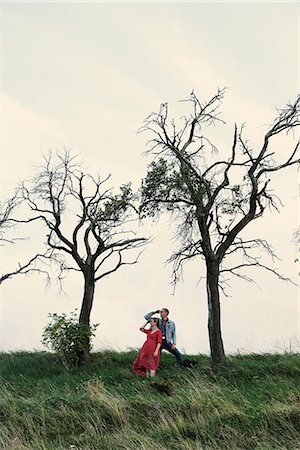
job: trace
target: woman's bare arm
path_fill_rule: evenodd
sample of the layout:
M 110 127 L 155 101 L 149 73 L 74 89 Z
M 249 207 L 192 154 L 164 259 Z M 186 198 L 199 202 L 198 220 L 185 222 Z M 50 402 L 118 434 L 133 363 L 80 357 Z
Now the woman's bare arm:
M 140 331 L 145 332 L 146 332 L 145 328 L 148 323 L 148 320 L 145 324 L 140 327 Z

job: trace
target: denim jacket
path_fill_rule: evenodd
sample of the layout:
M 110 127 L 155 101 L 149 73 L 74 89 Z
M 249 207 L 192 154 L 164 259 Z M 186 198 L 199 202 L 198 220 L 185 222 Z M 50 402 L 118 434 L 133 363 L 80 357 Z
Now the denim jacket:
M 166 323 L 166 339 L 167 343 L 173 344 L 176 345 L 176 331 L 175 324 L 172 320 L 168 319 Z M 150 320 L 155 313 L 154 311 L 152 312 L 150 312 L 143 317 L 148 321 Z M 159 327 L 161 330 L 161 325 L 162 319 L 159 319 Z

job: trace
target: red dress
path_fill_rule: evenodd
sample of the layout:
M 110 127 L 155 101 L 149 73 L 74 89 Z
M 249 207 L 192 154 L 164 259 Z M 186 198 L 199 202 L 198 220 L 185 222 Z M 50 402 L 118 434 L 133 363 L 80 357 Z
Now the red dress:
M 146 369 L 156 371 L 160 361 L 160 351 L 158 351 L 157 357 L 153 357 L 153 354 L 156 348 L 158 343 L 162 344 L 162 333 L 159 329 L 153 333 L 149 330 L 142 329 L 140 330 L 147 334 L 147 340 L 143 345 L 136 360 L 134 362 L 132 367 L 132 371 L 136 374 L 142 376 L 146 376 Z

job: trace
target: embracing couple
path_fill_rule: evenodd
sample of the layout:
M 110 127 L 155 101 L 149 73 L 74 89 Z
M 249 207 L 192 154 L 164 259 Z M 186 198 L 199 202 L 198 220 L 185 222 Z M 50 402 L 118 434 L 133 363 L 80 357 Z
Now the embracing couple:
M 145 315 L 146 323 L 140 327 L 141 331 L 147 334 L 147 338 L 141 349 L 137 358 L 134 362 L 132 368 L 133 372 L 144 377 L 154 377 L 158 366 L 159 366 L 161 350 L 166 350 L 175 356 L 180 368 L 182 365 L 182 356 L 176 347 L 176 330 L 175 323 L 168 318 L 169 311 L 166 307 L 162 309 L 151 312 Z M 153 315 L 160 313 L 160 318 L 152 317 Z M 146 329 L 147 323 L 150 323 L 150 329 Z

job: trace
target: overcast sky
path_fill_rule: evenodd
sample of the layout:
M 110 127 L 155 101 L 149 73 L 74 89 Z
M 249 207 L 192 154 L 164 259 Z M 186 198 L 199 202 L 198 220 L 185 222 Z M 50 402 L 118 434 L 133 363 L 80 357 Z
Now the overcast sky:
M 203 99 L 209 99 L 219 87 L 228 87 L 222 109 L 226 127 L 215 132 L 214 138 L 220 150 L 230 148 L 234 122 L 248 124 L 245 131 L 255 149 L 261 144 L 264 132 L 276 113 L 275 108 L 295 99 L 299 88 L 299 6 L 297 2 L 152 2 L 2 2 L 1 77 L 2 94 L 1 107 L 1 199 L 7 198 L 22 179 L 33 174 L 43 152 L 65 146 L 80 156 L 88 172 L 104 176 L 110 172 L 114 187 L 131 180 L 137 188 L 150 160 L 143 156 L 147 136 L 136 134 L 146 115 L 159 108 L 160 103 L 168 101 L 171 115 L 181 114 L 183 106 L 178 100 L 187 98 L 192 89 Z M 186 267 L 184 280 L 172 296 L 171 267 L 164 264 L 174 246 L 172 239 L 173 228 L 164 220 L 140 229 L 140 233 L 156 237 L 142 255 L 138 265 L 125 267 L 97 285 L 91 322 L 100 322 L 94 349 L 111 348 L 123 350 L 140 346 L 144 338 L 138 330 L 145 313 L 165 306 L 171 310 L 170 318 L 176 320 L 179 349 L 188 353 L 208 352 L 206 284 L 198 281 L 204 273 L 204 267 L 200 260 Z M 299 288 L 284 283 L 267 273 L 256 272 L 257 286 L 233 278 L 230 298 L 222 298 L 222 318 L 224 345 L 227 352 L 269 352 L 300 348 Z M 57 285 L 46 288 L 42 277 L 34 276 L 24 279 L 20 276 L 1 285 L 0 351 L 41 349 L 40 338 L 49 312 L 69 312 L 80 306 L 82 291 L 81 275 L 72 275 L 65 281 L 65 295 L 57 295 Z M 299 267 L 295 262 L 296 250 L 291 238 L 299 223 L 297 170 L 293 168 L 278 176 L 273 184 L 284 205 L 280 214 L 270 212 L 249 229 L 252 237 L 268 238 L 281 259 L 275 266 L 297 282 Z M 8 249 L 2 257 L 2 271 L 27 257 L 33 245 L 30 240 Z M 288 150 L 283 141 L 281 150 L 284 156 Z

